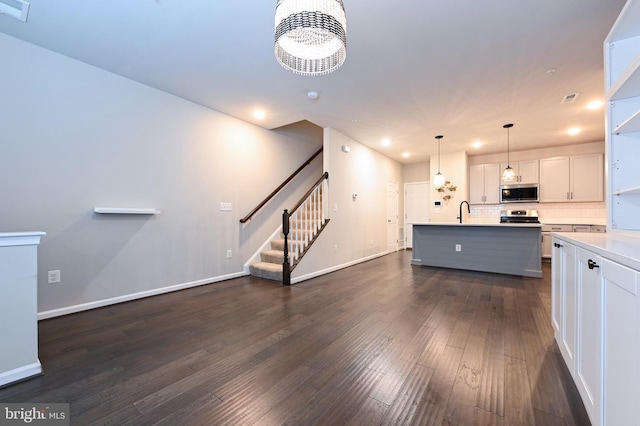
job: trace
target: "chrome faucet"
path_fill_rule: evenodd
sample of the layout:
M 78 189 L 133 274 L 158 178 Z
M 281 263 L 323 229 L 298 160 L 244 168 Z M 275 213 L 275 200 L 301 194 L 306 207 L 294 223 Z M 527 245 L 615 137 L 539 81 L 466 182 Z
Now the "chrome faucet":
M 460 202 L 459 211 L 459 215 L 458 220 L 459 218 L 459 223 L 462 223 L 462 206 L 465 202 L 467 205 L 468 212 L 470 215 L 470 206 L 467 200 Z

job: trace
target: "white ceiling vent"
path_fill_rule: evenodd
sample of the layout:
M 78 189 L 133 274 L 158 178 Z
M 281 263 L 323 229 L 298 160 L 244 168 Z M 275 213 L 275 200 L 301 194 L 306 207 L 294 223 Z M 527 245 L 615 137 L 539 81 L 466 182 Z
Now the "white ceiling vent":
M 30 4 L 22 0 L 0 0 L 0 13 L 17 19 L 25 23 L 27 20 Z
M 570 103 L 572 102 L 578 97 L 579 93 L 573 93 L 571 94 L 565 95 L 561 101 L 561 104 Z M 0 0 L 0 1 L 4 1 L 2 0 Z

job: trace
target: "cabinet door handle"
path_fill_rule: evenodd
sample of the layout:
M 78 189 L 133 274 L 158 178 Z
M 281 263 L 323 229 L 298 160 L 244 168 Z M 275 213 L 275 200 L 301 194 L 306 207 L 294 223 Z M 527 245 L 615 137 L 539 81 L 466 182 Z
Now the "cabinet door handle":
M 591 270 L 595 268 L 599 268 L 599 265 L 594 262 L 593 260 L 589 259 L 588 262 L 588 268 Z
M 570 194 L 571 193 L 567 192 L 567 200 L 571 199 L 570 198 Z
M 564 246 L 558 243 L 554 243 L 554 247 L 559 248 L 563 247 Z

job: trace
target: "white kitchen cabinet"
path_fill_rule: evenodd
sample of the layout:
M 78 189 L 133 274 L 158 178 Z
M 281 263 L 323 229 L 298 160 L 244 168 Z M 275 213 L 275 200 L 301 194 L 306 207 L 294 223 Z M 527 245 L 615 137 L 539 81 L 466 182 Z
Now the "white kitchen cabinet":
M 542 242 L 542 258 L 552 258 L 552 242 L 553 238 L 551 235 L 552 232 L 573 232 L 573 225 L 569 224 L 543 224 L 541 228 Z
M 541 246 L 542 258 L 544 259 L 548 259 L 552 258 L 552 242 L 553 238 L 551 236 L 550 232 L 541 232 Z
M 569 180 L 570 184 L 570 201 L 577 202 L 595 202 L 604 201 L 604 163 L 603 154 L 590 154 L 592 155 L 570 156 L 570 166 L 569 170 L 570 174 Z
M 469 167 L 469 200 L 471 204 L 499 204 L 500 169 L 498 164 L 482 164 Z
M 606 118 L 606 146 L 609 170 L 608 189 L 608 229 L 626 232 L 640 231 L 640 171 L 637 160 L 640 156 L 640 0 L 628 0 L 619 17 L 604 42 Z
M 640 352 L 640 297 L 639 293 L 640 273 L 604 258 L 601 263 L 601 271 L 604 288 L 604 379 L 604 400 L 603 419 L 605 425 L 629 425 L 636 421 L 640 415 L 638 404 L 640 400 L 640 364 L 637 359 Z
M 577 387 L 592 424 L 596 426 L 635 426 L 640 413 L 640 324 L 640 241 L 632 238 L 602 233 L 575 234 L 569 233 L 554 233 L 552 273 L 552 325 L 559 348 Z
M 575 374 L 574 379 L 584 405 L 593 425 L 600 425 L 602 421 L 602 377 L 603 373 L 602 358 L 603 347 L 602 330 L 602 306 L 603 296 L 600 266 L 601 260 L 596 254 L 576 246 L 577 290 L 578 295 L 577 336 L 577 347 L 575 363 Z
M 602 154 L 585 154 L 587 155 L 555 157 L 540 160 L 540 202 L 598 202 L 604 200 L 604 163 Z
M 555 157 L 542 159 L 540 163 L 540 202 L 564 202 L 568 201 L 569 195 L 569 157 Z
M 516 183 L 539 183 L 539 160 L 535 159 L 533 160 L 526 160 L 517 162 L 505 163 L 500 163 L 500 178 L 502 184 L 510 184 L 515 182 L 508 182 L 502 181 L 502 173 L 506 167 L 510 165 L 514 169 L 516 176 Z
M 570 372 L 574 376 L 576 359 L 575 359 L 577 339 L 577 309 L 578 303 L 577 298 L 576 267 L 575 246 L 553 237 L 552 290 L 552 323 L 556 340 L 561 353 Z

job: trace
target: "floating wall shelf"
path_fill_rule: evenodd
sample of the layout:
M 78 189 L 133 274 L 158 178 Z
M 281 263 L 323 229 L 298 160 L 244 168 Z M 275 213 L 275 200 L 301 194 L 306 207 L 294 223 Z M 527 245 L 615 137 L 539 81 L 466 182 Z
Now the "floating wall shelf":
M 116 214 L 139 215 L 153 215 L 160 214 L 161 211 L 154 209 L 132 208 L 119 208 L 99 207 L 95 207 L 94 210 L 95 213 L 104 214 Z

